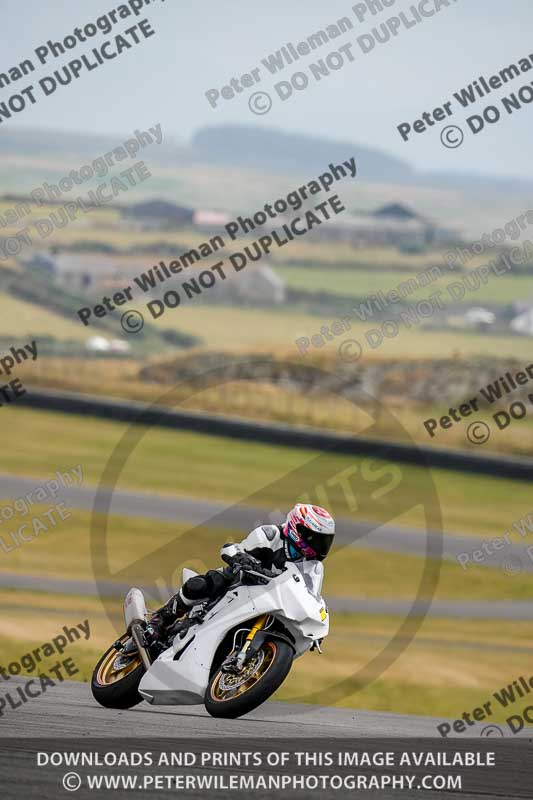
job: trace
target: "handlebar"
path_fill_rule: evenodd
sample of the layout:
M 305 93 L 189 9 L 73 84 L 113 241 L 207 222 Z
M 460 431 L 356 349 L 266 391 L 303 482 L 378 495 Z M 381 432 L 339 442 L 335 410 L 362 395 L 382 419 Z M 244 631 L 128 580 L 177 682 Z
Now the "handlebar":
M 268 583 L 269 580 L 277 576 L 275 573 L 262 566 L 259 561 L 244 553 L 236 556 L 221 555 L 222 560 L 226 562 L 234 574 L 242 573 L 248 575 L 258 578 L 263 583 Z
M 262 567 L 258 569 L 253 568 L 243 567 L 242 570 L 244 574 L 256 577 L 256 578 L 260 579 L 260 582 L 265 584 L 269 582 L 272 578 L 276 577 L 274 573 Z

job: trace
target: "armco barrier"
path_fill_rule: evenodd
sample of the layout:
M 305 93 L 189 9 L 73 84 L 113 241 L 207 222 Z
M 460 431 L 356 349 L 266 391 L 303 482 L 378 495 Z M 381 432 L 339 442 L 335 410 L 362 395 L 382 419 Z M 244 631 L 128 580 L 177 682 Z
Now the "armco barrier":
M 368 455 L 387 460 L 413 464 L 421 466 L 469 472 L 503 478 L 510 478 L 528 481 L 533 479 L 533 459 L 478 454 L 463 451 L 405 444 L 383 440 L 347 436 L 309 428 L 259 422 L 145 405 L 141 403 L 96 396 L 28 388 L 27 394 L 17 400 L 17 405 L 43 410 L 86 415 L 135 424 L 150 425 L 278 445 L 355 455 Z

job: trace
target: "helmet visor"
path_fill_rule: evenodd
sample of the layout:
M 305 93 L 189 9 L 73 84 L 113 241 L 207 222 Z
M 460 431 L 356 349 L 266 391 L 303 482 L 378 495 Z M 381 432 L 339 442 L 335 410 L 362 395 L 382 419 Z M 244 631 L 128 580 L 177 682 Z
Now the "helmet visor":
M 309 547 L 315 552 L 315 557 L 319 560 L 324 560 L 328 554 L 333 543 L 334 535 L 317 532 L 305 527 L 304 525 L 298 524 L 296 527 L 299 534 L 308 547 Z

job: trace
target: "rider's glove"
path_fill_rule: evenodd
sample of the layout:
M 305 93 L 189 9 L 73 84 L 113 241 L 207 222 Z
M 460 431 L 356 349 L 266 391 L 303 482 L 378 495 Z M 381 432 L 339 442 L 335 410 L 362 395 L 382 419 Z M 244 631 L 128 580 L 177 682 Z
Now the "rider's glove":
M 261 569 L 261 563 L 259 560 L 247 553 L 243 552 L 244 553 L 237 554 L 232 560 L 232 562 L 237 564 L 240 566 L 249 568 L 254 569 Z
M 236 574 L 239 570 L 243 570 L 243 574 L 242 578 L 245 583 L 253 583 L 265 584 L 269 582 L 269 577 L 263 574 L 263 568 L 260 561 L 246 552 L 238 552 L 231 556 L 223 554 L 222 557 L 229 565 L 228 569 L 230 573 Z M 251 571 L 257 574 L 251 574 Z
M 240 567 L 245 567 L 253 569 L 261 568 L 261 562 L 256 558 L 245 552 L 240 551 L 231 555 L 222 553 L 222 559 L 231 566 Z

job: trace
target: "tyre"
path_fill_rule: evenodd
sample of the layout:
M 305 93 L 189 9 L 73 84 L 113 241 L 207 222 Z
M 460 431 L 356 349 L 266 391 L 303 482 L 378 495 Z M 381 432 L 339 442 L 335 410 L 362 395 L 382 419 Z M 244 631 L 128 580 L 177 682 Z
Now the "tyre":
M 272 695 L 284 681 L 291 668 L 294 654 L 292 648 L 284 641 L 272 639 L 265 640 L 261 648 L 240 674 L 227 673 L 218 669 L 212 677 L 208 686 L 204 700 L 206 709 L 213 717 L 237 718 L 251 711 L 260 705 Z
M 98 703 L 106 708 L 127 709 L 139 704 L 143 699 L 137 690 L 145 670 L 140 654 L 136 653 L 125 664 L 117 663 L 120 654 L 113 645 L 106 652 L 99 661 L 94 670 L 91 683 L 91 688 L 93 696 Z M 129 638 L 128 634 L 124 634 L 118 641 L 125 643 Z

